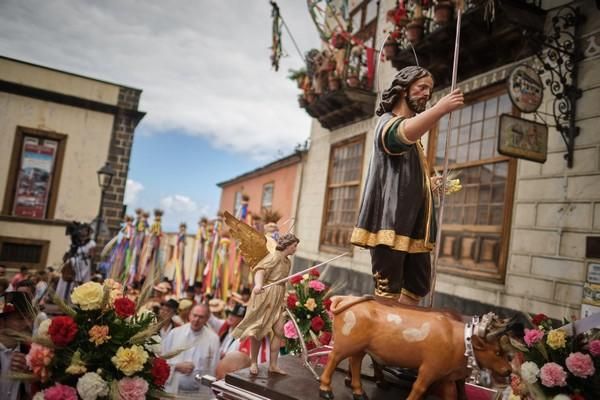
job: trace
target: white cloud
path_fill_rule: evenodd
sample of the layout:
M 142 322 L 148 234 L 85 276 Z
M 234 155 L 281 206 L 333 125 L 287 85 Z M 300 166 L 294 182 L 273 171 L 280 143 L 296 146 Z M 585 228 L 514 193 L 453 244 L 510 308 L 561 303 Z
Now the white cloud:
M 159 201 L 160 207 L 164 210 L 163 223 L 163 228 L 167 231 L 176 231 L 179 224 L 183 222 L 187 223 L 189 233 L 194 233 L 198 222 L 202 216 L 210 216 L 217 212 L 211 206 L 204 204 L 199 204 L 188 196 L 181 194 L 177 194 L 164 197 Z
M 165 197 L 160 200 L 160 206 L 168 213 L 184 213 L 193 212 L 197 210 L 197 204 L 189 197 L 184 195 L 176 194 L 169 196 Z
M 240 2 L 183 0 L 161 0 L 134 2 L 112 0 L 103 2 L 64 0 L 45 2 L 21 0 L 7 0 L 0 3 L 0 54 L 143 89 L 140 109 L 147 112 L 138 130 L 152 134 L 172 130 L 181 130 L 189 134 L 207 137 L 217 146 L 257 157 L 274 154 L 280 149 L 288 150 L 309 136 L 310 118 L 297 104 L 298 89 L 286 77 L 288 68 L 299 68 L 303 64 L 284 30 L 283 44 L 290 56 L 282 59 L 280 72 L 270 70 L 271 21 L 269 4 L 265 1 Z M 279 0 L 280 9 L 302 50 L 319 46 L 318 37 L 309 17 L 305 2 L 294 0 Z
M 130 206 L 135 205 L 138 199 L 138 195 L 144 190 L 143 184 L 139 182 L 132 179 L 127 179 L 124 197 L 124 203 Z

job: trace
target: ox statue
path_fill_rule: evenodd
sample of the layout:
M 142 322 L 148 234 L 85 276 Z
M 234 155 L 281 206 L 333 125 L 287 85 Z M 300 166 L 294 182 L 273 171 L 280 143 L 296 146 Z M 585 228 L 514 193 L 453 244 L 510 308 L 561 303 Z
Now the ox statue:
M 339 363 L 350 356 L 351 386 L 354 400 L 366 399 L 360 380 L 361 363 L 365 355 L 369 354 L 377 364 L 398 367 L 416 369 L 418 373 L 407 400 L 421 399 L 430 386 L 435 384 L 436 391 L 444 399 L 456 399 L 466 379 L 474 368 L 485 368 L 501 376 L 510 376 L 511 367 L 503 352 L 499 338 L 507 329 L 508 321 L 499 319 L 491 313 L 485 315 L 480 322 L 477 318 L 470 323 L 465 323 L 452 312 L 406 306 L 390 300 L 376 299 L 372 297 L 337 296 L 332 298 L 333 328 L 333 349 L 320 379 L 320 398 L 333 399 L 331 388 L 332 374 Z

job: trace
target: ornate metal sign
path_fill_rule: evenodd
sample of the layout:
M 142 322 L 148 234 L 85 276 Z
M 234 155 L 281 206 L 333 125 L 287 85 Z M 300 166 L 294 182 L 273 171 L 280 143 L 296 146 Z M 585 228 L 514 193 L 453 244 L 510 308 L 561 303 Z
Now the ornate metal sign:
M 507 114 L 502 114 L 500 118 L 498 142 L 498 153 L 513 157 L 526 159 L 542 163 L 546 162 L 547 154 L 548 130 L 546 125 Z
M 507 81 L 509 96 L 512 102 L 521 112 L 528 113 L 534 112 L 538 109 L 542 102 L 544 89 L 542 81 L 536 70 L 526 64 L 522 64 L 515 67 L 510 74 Z

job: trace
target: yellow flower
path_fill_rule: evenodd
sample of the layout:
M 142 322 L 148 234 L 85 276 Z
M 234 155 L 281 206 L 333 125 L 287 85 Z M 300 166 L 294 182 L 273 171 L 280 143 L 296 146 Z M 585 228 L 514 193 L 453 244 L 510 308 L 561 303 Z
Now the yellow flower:
M 313 298 L 309 298 L 304 305 L 308 310 L 312 312 L 317 306 L 317 304 Z
M 107 341 L 112 337 L 108 335 L 109 331 L 109 327 L 105 325 L 94 325 L 88 332 L 90 338 L 89 341 L 93 343 L 97 346 L 101 345 L 107 342 Z
M 90 281 L 74 289 L 71 295 L 72 303 L 79 305 L 82 310 L 95 310 L 101 308 L 104 295 L 103 286 L 98 283 Z
M 148 353 L 141 346 L 133 345 L 132 347 L 128 348 L 119 347 L 115 356 L 113 356 L 111 360 L 113 364 L 127 376 L 130 376 L 137 372 L 142 370 L 144 365 L 148 359 Z
M 550 331 L 547 336 L 547 343 L 551 348 L 555 350 L 560 348 L 564 348 L 566 345 L 566 332 L 560 329 L 556 329 Z
M 79 351 L 76 351 L 73 355 L 69 366 L 66 370 L 67 374 L 78 375 L 83 374 L 88 371 L 85 365 L 85 364 L 81 359 L 81 355 Z

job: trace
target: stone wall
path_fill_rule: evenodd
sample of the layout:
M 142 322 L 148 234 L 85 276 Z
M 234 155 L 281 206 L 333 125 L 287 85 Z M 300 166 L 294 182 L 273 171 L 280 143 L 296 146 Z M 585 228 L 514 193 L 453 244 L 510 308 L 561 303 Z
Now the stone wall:
M 119 93 L 117 106 L 118 110 L 114 118 L 114 122 L 110 148 L 109 146 L 108 160 L 115 172 L 111 185 L 107 190 L 105 194 L 103 209 L 103 218 L 110 232 L 110 236 L 99 236 L 99 242 L 104 243 L 118 232 L 123 218 L 123 208 L 124 194 L 129 168 L 130 157 L 134 136 L 134 131 L 137 125 L 145 113 L 138 111 L 139 100 L 142 91 L 137 89 L 121 87 Z

